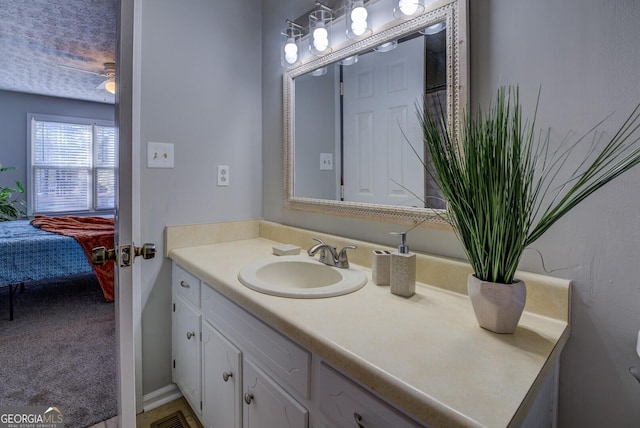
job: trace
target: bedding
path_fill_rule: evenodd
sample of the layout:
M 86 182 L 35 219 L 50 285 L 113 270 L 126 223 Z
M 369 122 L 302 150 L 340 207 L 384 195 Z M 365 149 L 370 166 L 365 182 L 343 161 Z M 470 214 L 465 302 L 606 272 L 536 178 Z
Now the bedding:
M 113 261 L 109 261 L 104 265 L 100 266 L 92 265 L 91 262 L 93 248 L 103 246 L 107 248 L 114 248 L 114 218 L 82 216 L 64 216 L 60 217 L 36 216 L 31 222 L 32 225 L 46 231 L 74 238 L 81 246 L 87 258 L 87 261 L 95 273 L 102 289 L 104 296 L 107 301 L 113 301 L 114 297 L 114 265 Z
M 44 231 L 31 225 L 29 220 L 14 220 L 16 221 L 0 222 L 0 285 L 40 280 L 86 273 L 90 273 L 92 269 L 83 250 L 73 238 Z
M 30 224 L 30 220 L 17 220 L 0 223 L 0 285 L 10 285 L 10 305 L 12 313 L 12 297 L 15 284 L 22 284 L 26 282 L 85 274 L 95 272 L 102 288 L 105 300 L 112 301 L 114 285 L 114 262 L 95 268 L 91 263 L 91 245 L 113 248 L 114 220 L 97 217 L 78 217 L 68 216 L 54 218 L 72 220 L 62 220 L 66 225 L 61 228 L 60 223 L 47 220 L 55 217 L 37 217 L 33 221 L 43 229 Z M 82 235 L 86 235 L 84 248 L 80 240 L 83 240 Z M 57 229 L 56 233 L 44 229 Z

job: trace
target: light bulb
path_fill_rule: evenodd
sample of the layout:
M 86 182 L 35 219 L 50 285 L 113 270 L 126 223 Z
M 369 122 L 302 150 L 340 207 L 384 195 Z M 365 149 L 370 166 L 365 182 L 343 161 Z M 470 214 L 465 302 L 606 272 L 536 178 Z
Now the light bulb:
M 110 93 L 113 94 L 115 94 L 116 90 L 116 85 L 114 80 L 109 80 L 105 85 L 105 90 Z
M 298 55 L 298 47 L 297 45 L 292 38 L 289 38 L 286 43 L 284 47 L 285 59 L 288 64 L 293 64 L 297 61 Z
M 325 27 L 317 27 L 313 32 L 313 36 L 314 40 L 327 40 L 328 36 L 328 33 Z
M 352 10 L 351 15 L 351 20 L 354 22 L 359 22 L 366 21 L 368 16 L 368 13 L 365 7 L 361 6 L 357 6 Z
M 418 4 L 416 0 L 399 0 L 398 6 L 401 11 L 404 15 L 410 15 L 414 14 L 417 10 L 418 8 Z
M 367 22 L 368 13 L 366 9 L 363 5 L 363 1 L 355 1 L 350 15 L 351 21 L 351 33 L 355 36 L 360 36 L 364 34 L 367 30 L 368 25 Z
M 328 48 L 328 34 L 327 29 L 324 26 L 316 28 L 313 32 L 313 45 L 316 51 L 322 52 Z
M 362 22 L 360 21 L 353 21 L 351 25 L 351 29 L 353 34 L 357 36 L 361 36 L 362 35 L 366 32 L 367 28 L 367 24 L 366 20 Z

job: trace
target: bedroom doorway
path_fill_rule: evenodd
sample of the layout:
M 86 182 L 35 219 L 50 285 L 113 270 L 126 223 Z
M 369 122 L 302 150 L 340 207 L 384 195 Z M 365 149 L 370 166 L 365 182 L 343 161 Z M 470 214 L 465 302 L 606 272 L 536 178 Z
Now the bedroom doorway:
M 103 79 L 92 74 L 72 71 L 68 69 L 90 69 L 81 63 L 92 54 L 86 44 L 68 43 L 62 38 L 55 40 L 55 46 L 35 41 L 31 36 L 47 26 L 31 23 L 30 17 L 46 20 L 50 18 L 49 27 L 63 28 L 71 33 L 74 25 L 67 20 L 78 19 L 74 13 L 62 13 L 70 8 L 82 15 L 90 15 L 89 3 L 82 0 L 64 0 L 42 11 L 42 2 L 7 2 L 7 13 L 0 17 L 0 37 L 4 58 L 8 59 L 10 52 L 31 53 L 31 57 L 20 62 L 22 79 L 15 80 L 26 83 L 42 80 L 55 90 L 80 88 L 76 80 L 68 79 L 68 85 L 57 84 L 55 79 L 75 72 L 73 79 L 90 81 L 90 90 L 98 89 L 96 85 Z M 115 108 L 116 123 L 118 127 L 119 169 L 116 173 L 118 187 L 116 223 L 116 243 L 139 243 L 139 208 L 135 205 L 139 191 L 135 186 L 137 156 L 134 141 L 134 98 L 132 89 L 133 77 L 133 52 L 134 4 L 134 0 L 102 0 L 91 4 L 106 3 L 117 9 L 117 79 L 119 88 Z M 136 408 L 142 408 L 141 378 L 140 299 L 139 293 L 140 263 L 136 263 L 132 268 L 118 269 L 116 273 L 116 303 L 109 305 L 112 324 L 115 313 L 116 323 L 115 336 L 108 339 L 117 350 L 117 369 L 113 370 L 110 379 L 117 378 L 117 411 L 119 427 L 134 427 Z M 60 358 L 55 347 L 42 348 L 44 366 L 58 364 L 66 377 L 78 374 L 77 366 L 82 362 Z M 78 100 L 72 96 L 1 86 L 3 98 L 13 100 L 20 96 L 57 98 L 56 103 L 70 99 Z M 48 377 L 28 373 L 15 383 L 35 378 L 36 388 L 31 396 L 14 405 L 32 405 L 48 386 Z M 12 159 L 12 143 L 3 143 L 3 164 L 20 166 L 28 164 L 25 147 L 20 147 Z M 35 74 L 38 79 L 30 79 L 26 69 L 44 56 L 49 62 L 50 68 Z M 82 347 L 84 321 L 80 320 L 73 324 L 74 336 L 68 341 Z M 13 357 L 14 365 L 9 365 L 4 359 L 4 366 L 11 368 L 26 364 L 33 355 L 23 355 L 22 359 Z M 73 392 L 77 402 L 85 393 L 84 386 L 92 380 L 87 376 L 80 387 Z M 26 13 L 11 12 L 10 3 L 32 8 Z M 0 346 L 7 349 L 9 353 L 18 354 L 14 341 L 6 341 Z M 5 132 L 7 141 L 28 141 L 22 135 Z M 99 15 L 98 26 L 85 25 L 81 28 L 90 28 L 96 34 L 106 15 Z M 26 133 L 25 112 L 14 120 Z M 68 25 L 53 26 L 53 17 L 63 16 Z M 33 312 L 38 312 L 47 305 L 48 298 L 44 293 L 39 305 Z M 89 117 L 94 112 L 87 103 L 82 113 Z M 0 324 L 0 331 L 9 330 L 8 311 L 6 324 Z M 30 37 L 21 38 L 22 27 L 30 31 Z M 51 105 L 62 110 L 68 109 L 68 105 L 58 105 L 51 101 Z M 94 59 L 96 63 L 114 60 L 110 57 Z M 87 48 L 79 54 L 70 46 Z M 2 376 L 4 389 L 8 388 L 7 377 Z M 92 407 L 85 407 L 83 413 L 93 413 Z M 1 289 L 2 295 L 0 300 L 4 300 L 7 289 Z M 8 61 L 3 63 L 3 74 L 8 68 Z M 65 296 L 75 294 L 71 287 Z M 60 403 L 47 403 L 53 407 Z M 66 63 L 60 58 L 65 58 L 71 62 Z M 21 105 L 27 103 L 20 98 Z M 27 181 L 18 177 L 23 184 Z M 0 406 L 7 404 L 0 400 Z M 18 112 L 18 107 L 10 107 Z M 15 334 L 24 334 L 24 330 Z

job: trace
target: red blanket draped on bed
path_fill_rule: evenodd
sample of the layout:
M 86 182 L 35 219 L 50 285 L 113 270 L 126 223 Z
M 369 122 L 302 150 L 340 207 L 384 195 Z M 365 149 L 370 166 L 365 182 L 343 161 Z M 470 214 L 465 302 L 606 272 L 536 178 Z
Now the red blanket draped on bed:
M 31 224 L 43 230 L 75 238 L 77 242 L 81 245 L 97 277 L 104 294 L 105 299 L 110 302 L 114 300 L 114 265 L 113 261 L 108 261 L 105 265 L 97 266 L 92 264 L 92 248 L 103 246 L 109 249 L 114 248 L 114 219 L 110 218 L 98 217 L 66 216 L 60 217 L 36 216 L 31 222 Z

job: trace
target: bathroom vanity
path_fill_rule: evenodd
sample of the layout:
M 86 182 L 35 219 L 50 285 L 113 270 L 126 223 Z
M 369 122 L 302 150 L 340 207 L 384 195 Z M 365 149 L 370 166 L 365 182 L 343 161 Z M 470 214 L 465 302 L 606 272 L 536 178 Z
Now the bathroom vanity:
M 568 337 L 569 281 L 523 273 L 529 288 L 528 304 L 515 334 L 499 336 L 478 327 L 469 301 L 463 290 L 469 268 L 465 263 L 418 254 L 417 293 L 410 298 L 399 297 L 372 282 L 369 267 L 372 244 L 343 239 L 266 222 L 253 221 L 224 224 L 167 227 L 167 254 L 173 261 L 173 379 L 205 426 L 242 427 L 365 427 L 552 426 L 558 359 Z M 272 258 L 272 246 L 278 243 L 297 244 L 304 249 L 312 244 L 312 235 L 339 246 L 354 244 L 359 248 L 349 255 L 352 266 L 365 272 L 369 280 L 360 290 L 340 296 L 316 299 L 301 299 L 268 295 L 246 287 L 237 280 L 238 272 L 251 261 Z

